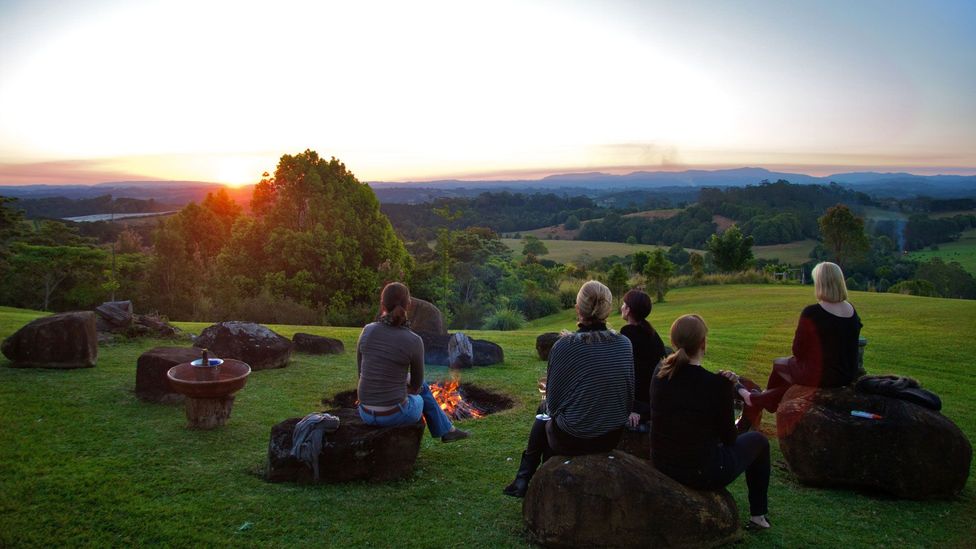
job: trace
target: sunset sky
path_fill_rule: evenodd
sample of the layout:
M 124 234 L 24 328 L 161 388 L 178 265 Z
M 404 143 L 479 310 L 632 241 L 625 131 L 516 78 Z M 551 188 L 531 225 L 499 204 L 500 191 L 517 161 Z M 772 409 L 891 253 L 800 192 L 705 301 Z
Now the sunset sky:
M 681 2 L 621 1 L 274 1 L 103 1 L 0 0 L 0 184 L 97 182 L 148 179 L 253 182 L 276 165 L 278 156 L 311 148 L 344 161 L 362 180 L 404 181 L 443 178 L 536 178 L 550 173 L 757 166 L 817 174 L 866 169 L 923 173 L 976 173 L 976 1 L 743 1 Z

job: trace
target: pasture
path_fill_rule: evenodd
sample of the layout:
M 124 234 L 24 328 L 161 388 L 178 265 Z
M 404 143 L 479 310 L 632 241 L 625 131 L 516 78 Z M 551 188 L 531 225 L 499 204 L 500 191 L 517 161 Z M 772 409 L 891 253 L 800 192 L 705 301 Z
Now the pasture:
M 447 445 L 425 436 L 412 478 L 395 483 L 304 486 L 265 483 L 261 477 L 272 424 L 321 409 L 320 399 L 356 385 L 354 345 L 360 328 L 271 326 L 285 337 L 303 331 L 340 338 L 347 352 L 325 357 L 296 354 L 288 368 L 254 372 L 237 398 L 229 424 L 215 431 L 186 431 L 182 406 L 142 403 L 133 394 L 136 358 L 144 351 L 170 342 L 146 339 L 102 346 L 96 368 L 77 370 L 12 369 L 0 358 L 0 546 L 145 546 L 525 547 L 528 543 L 522 528 L 521 502 L 500 493 L 514 474 L 538 397 L 535 380 L 546 371 L 533 346 L 541 332 L 574 328 L 571 311 L 564 311 L 512 332 L 471 332 L 472 336 L 498 342 L 505 350 L 504 364 L 462 371 L 462 380 L 511 395 L 515 408 L 459 425 L 473 434 L 470 439 Z M 976 538 L 976 482 L 971 475 L 963 495 L 952 501 L 907 502 L 848 490 L 809 488 L 796 483 L 772 437 L 771 531 L 744 535 L 741 547 L 965 547 Z M 851 298 L 863 319 L 868 372 L 911 375 L 943 398 L 945 414 L 976 441 L 976 372 L 972 367 L 976 302 L 857 292 Z M 650 320 L 662 334 L 679 314 L 699 312 L 711 326 L 706 369 L 732 369 L 764 382 L 773 358 L 788 353 L 798 312 L 814 299 L 810 286 L 726 286 L 675 288 L 654 308 Z M 42 313 L 0 307 L 0 338 Z M 744 479 L 729 486 L 744 521 L 747 513 Z M 430 367 L 426 378 L 436 380 L 451 375 L 445 368 Z M 199 333 L 205 323 L 177 323 L 188 332 Z M 774 418 L 766 415 L 763 432 L 774 434 Z

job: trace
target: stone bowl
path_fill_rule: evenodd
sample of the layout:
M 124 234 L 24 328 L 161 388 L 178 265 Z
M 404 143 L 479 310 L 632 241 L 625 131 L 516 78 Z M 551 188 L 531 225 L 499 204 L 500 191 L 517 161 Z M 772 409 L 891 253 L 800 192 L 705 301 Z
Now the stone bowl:
M 205 368 L 193 366 L 189 363 L 183 363 L 173 367 L 167 371 L 167 376 L 173 390 L 190 398 L 205 399 L 217 399 L 229 396 L 243 388 L 251 371 L 250 366 L 242 361 L 231 359 L 225 359 L 219 367 Z

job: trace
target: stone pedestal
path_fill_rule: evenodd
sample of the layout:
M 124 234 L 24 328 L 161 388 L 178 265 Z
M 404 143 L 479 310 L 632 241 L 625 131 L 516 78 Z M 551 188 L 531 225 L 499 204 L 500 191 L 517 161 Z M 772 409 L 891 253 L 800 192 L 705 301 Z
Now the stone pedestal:
M 201 398 L 185 397 L 185 411 L 187 419 L 187 428 L 197 430 L 208 430 L 217 428 L 225 425 L 231 414 L 235 397 L 233 395 L 219 398 Z

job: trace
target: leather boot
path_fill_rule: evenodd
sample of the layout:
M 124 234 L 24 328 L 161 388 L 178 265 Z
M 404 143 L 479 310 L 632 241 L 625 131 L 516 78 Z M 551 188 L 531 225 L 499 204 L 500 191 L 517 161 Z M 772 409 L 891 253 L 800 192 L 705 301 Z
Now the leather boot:
M 523 452 L 521 458 L 520 465 L 515 478 L 510 484 L 503 489 L 503 493 L 507 495 L 520 498 L 524 497 L 527 491 L 529 483 L 540 463 L 542 456 L 537 453 L 533 453 Z

